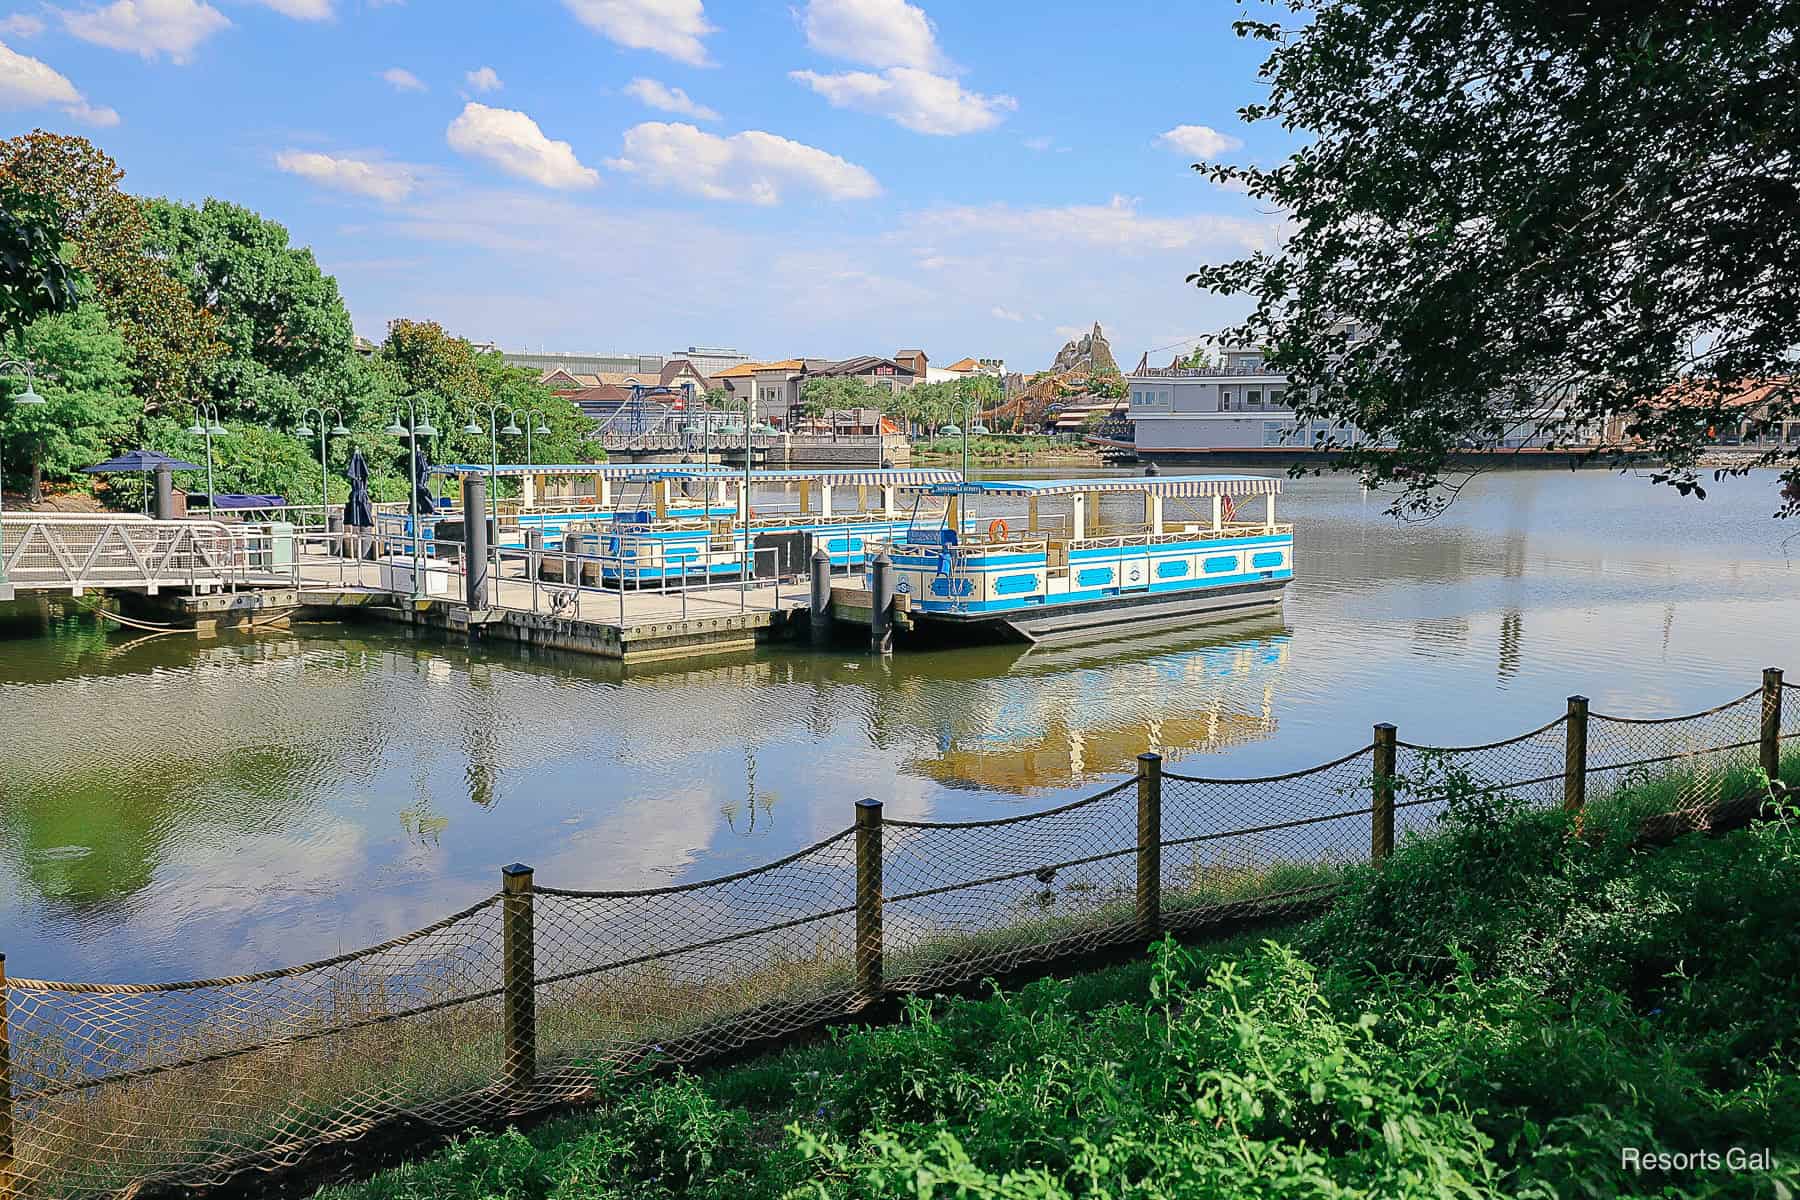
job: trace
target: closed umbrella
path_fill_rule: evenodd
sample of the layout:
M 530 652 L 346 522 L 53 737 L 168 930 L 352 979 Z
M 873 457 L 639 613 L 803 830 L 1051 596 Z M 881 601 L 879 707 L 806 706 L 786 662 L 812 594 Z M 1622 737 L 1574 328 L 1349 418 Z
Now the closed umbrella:
M 344 525 L 350 528 L 364 528 L 374 525 L 374 520 L 368 491 L 369 475 L 367 463 L 360 449 L 353 448 L 346 470 L 347 477 L 350 484 L 350 494 L 344 510 Z
M 353 448 L 346 472 L 350 485 L 350 492 L 344 513 L 345 530 L 364 530 L 375 524 L 368 488 L 369 473 L 366 461 L 360 449 Z M 353 557 L 363 557 L 364 536 L 345 537 L 346 552 Z M 371 538 L 366 544 L 368 557 L 374 555 L 374 544 Z
M 416 489 L 416 503 L 421 516 L 435 514 L 437 509 L 436 500 L 431 491 L 429 469 L 429 459 L 425 449 L 421 444 L 415 451 Z

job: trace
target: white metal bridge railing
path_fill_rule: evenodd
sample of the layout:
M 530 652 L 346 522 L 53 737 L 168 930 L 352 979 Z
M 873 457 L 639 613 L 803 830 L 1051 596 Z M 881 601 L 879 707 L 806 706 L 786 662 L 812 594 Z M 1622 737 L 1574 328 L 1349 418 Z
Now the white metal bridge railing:
M 78 595 L 90 589 L 128 589 L 155 592 L 163 588 L 210 590 L 266 582 L 287 574 L 291 563 L 291 541 L 285 557 L 278 542 L 241 525 L 195 520 L 159 521 L 129 514 L 8 514 L 0 518 L 0 600 L 19 589 L 69 591 Z

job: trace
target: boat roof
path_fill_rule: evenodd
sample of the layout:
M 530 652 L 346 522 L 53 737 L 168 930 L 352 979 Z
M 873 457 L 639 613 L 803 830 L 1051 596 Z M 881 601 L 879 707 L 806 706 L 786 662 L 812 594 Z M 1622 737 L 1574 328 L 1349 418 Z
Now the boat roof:
M 742 479 L 744 470 L 727 466 L 665 463 L 642 463 L 634 464 L 501 464 L 495 467 L 484 464 L 437 464 L 428 468 L 432 475 L 493 474 L 504 476 L 538 475 L 599 476 L 611 479 L 646 480 L 709 478 Z M 812 469 L 752 470 L 751 479 L 757 482 L 788 482 L 811 481 L 837 486 L 872 484 L 918 487 L 961 480 L 960 472 L 952 469 L 926 468 L 857 468 L 849 469 Z
M 1282 490 L 1280 477 L 1252 475 L 1172 475 L 1151 477 L 1104 476 L 1100 477 L 946 482 L 905 489 L 937 495 L 1020 495 L 1036 497 L 1098 492 L 1128 492 L 1158 494 L 1165 496 L 1243 496 L 1279 494 Z

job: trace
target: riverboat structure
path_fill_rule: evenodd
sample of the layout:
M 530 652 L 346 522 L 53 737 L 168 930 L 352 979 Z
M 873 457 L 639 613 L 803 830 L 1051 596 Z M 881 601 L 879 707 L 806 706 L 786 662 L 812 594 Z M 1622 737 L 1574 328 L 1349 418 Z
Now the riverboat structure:
M 907 597 L 911 619 L 920 632 L 1030 640 L 1096 635 L 1125 627 L 1173 626 L 1277 610 L 1293 574 L 1293 528 L 1274 518 L 1280 479 L 1253 475 L 1190 475 L 1141 478 L 1101 478 L 932 483 L 906 489 L 914 504 L 906 530 L 878 549 L 891 558 L 894 592 Z M 880 587 L 871 568 L 867 586 Z

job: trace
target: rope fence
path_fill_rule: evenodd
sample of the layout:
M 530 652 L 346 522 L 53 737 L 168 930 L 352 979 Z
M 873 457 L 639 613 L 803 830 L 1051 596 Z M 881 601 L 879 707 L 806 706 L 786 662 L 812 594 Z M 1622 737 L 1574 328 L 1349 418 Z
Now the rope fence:
M 1783 747 L 1800 739 L 1800 701 L 1773 668 L 1756 690 L 1700 713 L 1646 720 L 1592 712 L 1578 695 L 1555 720 L 1511 738 L 1475 746 L 1433 747 L 1402 741 L 1393 725 L 1375 725 L 1371 742 L 1313 768 L 1257 778 L 1209 778 L 1165 770 L 1159 754 L 1141 754 L 1136 774 L 1091 796 L 1045 811 L 970 822 L 885 820 L 878 800 L 858 801 L 851 826 L 772 864 L 705 881 L 629 892 L 539 887 L 529 866 L 505 867 L 499 892 L 430 925 L 360 951 L 257 974 L 149 985 L 6 978 L 0 1036 L 0 1199 L 121 1195 L 215 1185 L 249 1171 L 281 1171 L 319 1149 L 395 1127 L 450 1131 L 590 1097 L 608 1076 L 661 1063 L 698 1062 L 861 1012 L 884 998 L 966 985 L 1025 966 L 1141 944 L 1166 932 L 1310 911 L 1335 894 L 1344 866 L 1384 859 L 1402 833 L 1426 830 L 1459 805 L 1493 803 L 1581 810 L 1590 794 L 1641 786 L 1676 813 L 1743 798 L 1757 779 L 1778 776 Z

